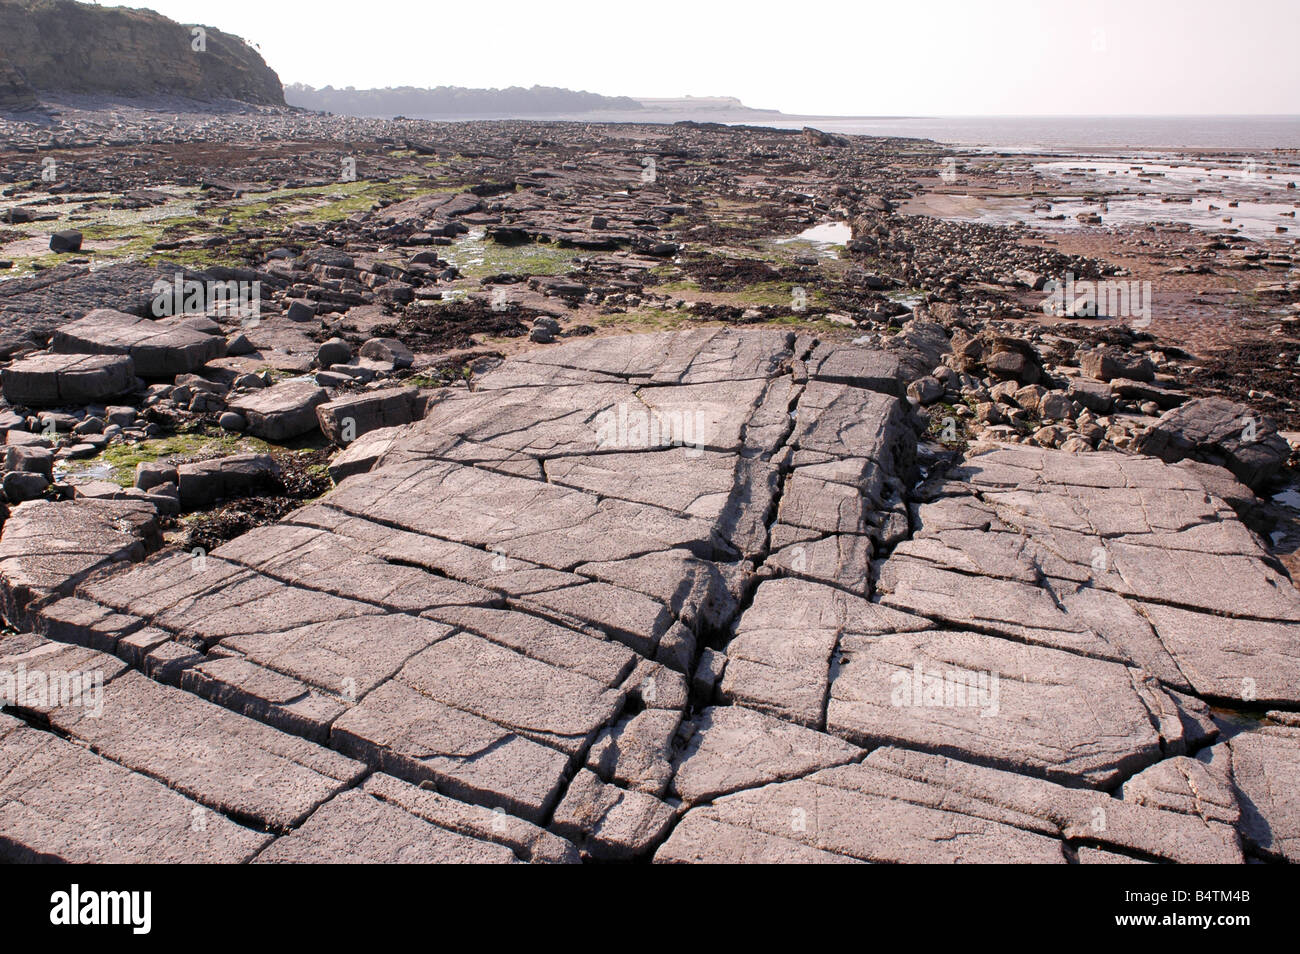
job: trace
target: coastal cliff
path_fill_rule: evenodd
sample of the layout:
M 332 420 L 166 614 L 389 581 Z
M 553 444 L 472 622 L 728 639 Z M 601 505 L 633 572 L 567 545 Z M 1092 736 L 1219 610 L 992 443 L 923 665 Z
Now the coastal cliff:
M 92 93 L 125 96 L 177 95 L 201 99 L 234 99 L 257 104 L 284 104 L 283 89 L 279 77 L 244 40 L 211 27 L 203 27 L 202 43 L 196 44 L 192 26 L 179 24 L 152 11 L 90 5 L 69 0 L 0 0 L 0 106 L 19 108 L 34 101 L 38 92 Z

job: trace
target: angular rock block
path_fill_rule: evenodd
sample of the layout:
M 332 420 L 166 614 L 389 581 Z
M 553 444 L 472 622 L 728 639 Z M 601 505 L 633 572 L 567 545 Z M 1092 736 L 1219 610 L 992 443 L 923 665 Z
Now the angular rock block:
M 499 809 L 491 810 L 450 799 L 424 787 L 417 787 L 377 772 L 367 779 L 363 787 L 366 792 L 406 810 L 440 827 L 478 839 L 506 846 L 521 860 L 536 863 L 576 863 L 580 860 L 578 852 L 571 843 L 543 829 Z
M 1233 825 L 1240 821 L 1241 809 L 1231 782 L 1202 761 L 1184 756 L 1176 756 L 1158 763 L 1128 779 L 1119 790 L 1124 801 Z
M 83 233 L 77 230 L 62 230 L 52 234 L 49 245 L 50 250 L 57 253 L 64 253 L 77 252 L 81 250 L 83 241 Z
M 1130 858 L 1150 858 L 1191 863 L 1240 863 L 1242 858 L 1235 831 L 1225 824 L 1131 804 L 1098 792 L 1088 792 L 933 755 L 882 747 L 860 763 L 822 770 L 800 779 L 742 791 L 689 811 L 656 855 L 656 862 L 695 861 L 726 863 L 755 858 L 795 862 L 821 860 L 820 853 L 873 863 L 1067 863 L 1069 853 L 1095 845 Z
M 820 769 L 853 761 L 861 757 L 863 751 L 841 739 L 786 722 L 740 706 L 711 708 L 703 711 L 689 727 L 693 733 L 676 759 L 672 791 L 686 803 L 707 801 L 732 792 L 809 774 Z
M 1173 462 L 1189 458 L 1226 467 L 1243 483 L 1258 492 L 1282 469 L 1290 454 L 1290 448 L 1272 421 L 1247 407 L 1221 398 L 1210 397 L 1193 399 L 1163 415 L 1136 443 L 1136 450 Z
M 379 428 L 363 435 L 350 443 L 331 460 L 328 466 L 331 478 L 335 484 L 355 474 L 368 472 L 383 455 L 392 447 L 400 432 L 400 428 Z
M 83 864 L 141 864 L 236 863 L 250 860 L 269 838 L 197 803 L 154 777 L 132 770 L 55 735 L 32 728 L 7 715 L 0 715 L 0 857 L 9 862 L 61 862 Z
M 128 393 L 135 387 L 136 370 L 131 357 L 123 355 L 39 354 L 13 362 L 0 372 L 5 399 L 14 405 L 37 407 L 60 406 L 79 406 L 102 401 Z
M 508 848 L 461 834 L 430 823 L 403 808 L 360 791 L 355 790 L 342 793 L 314 812 L 307 821 L 291 833 L 278 839 L 257 856 L 257 863 L 332 864 L 472 864 L 515 863 L 517 859 Z
M 603 731 L 587 753 L 587 767 L 603 778 L 625 787 L 661 798 L 674 772 L 671 762 L 673 741 L 682 718 L 680 710 L 648 708 Z
M 347 709 L 346 701 L 285 674 L 256 664 L 238 656 L 218 656 L 207 659 L 188 660 L 172 682 L 202 698 L 284 732 L 322 744 L 328 743 L 330 725 Z
M 276 486 L 280 470 L 273 458 L 265 454 L 244 454 L 183 464 L 177 468 L 178 485 L 183 506 L 192 510 L 206 506 L 219 499 L 235 497 L 267 490 Z
M 144 502 L 83 499 L 74 501 L 30 501 L 15 508 L 0 533 L 0 596 L 5 619 L 16 626 L 26 623 L 28 605 L 53 593 L 67 593 L 95 570 L 113 563 L 139 561 L 162 543 L 155 508 Z
M 931 628 L 930 621 L 892 610 L 839 590 L 808 581 L 781 578 L 760 583 L 751 606 L 741 618 L 727 650 L 728 661 L 720 689 L 723 697 L 803 725 L 819 728 L 824 726 L 834 652 L 842 640 L 850 636 L 873 636 L 891 632 Z
M 674 812 L 667 804 L 646 793 L 627 790 L 603 783 L 591 771 L 581 770 L 570 784 L 564 799 L 556 810 L 552 826 L 558 834 L 575 841 L 591 857 L 598 859 L 628 861 L 644 855 L 659 842 L 674 819 Z
M 1252 853 L 1267 860 L 1295 863 L 1300 860 L 1300 813 L 1297 809 L 1294 793 L 1300 780 L 1300 726 L 1266 725 L 1256 730 L 1237 734 L 1227 742 L 1201 752 L 1197 756 L 1216 780 L 1230 785 L 1240 811 L 1239 830 Z M 1198 810 L 1207 798 L 1198 791 L 1197 816 L 1206 818 L 1211 813 Z M 1225 801 L 1221 788 L 1213 787 L 1209 792 L 1217 803 Z M 1216 811 L 1226 814 L 1232 810 L 1220 805 L 1213 806 Z
M 219 335 L 209 335 L 181 324 L 157 322 L 150 319 L 110 309 L 95 309 L 78 320 L 61 326 L 54 335 L 51 348 L 57 353 L 99 355 L 129 355 L 134 363 L 135 373 L 146 378 L 168 378 L 195 371 L 210 361 L 225 355 L 225 340 Z
M 809 377 L 816 380 L 874 391 L 900 398 L 905 396 L 905 383 L 898 357 L 889 353 L 825 342 L 818 345 L 809 357 L 807 363 Z
M 1176 698 L 1123 665 L 974 633 L 930 631 L 846 639 L 832 678 L 827 716 L 827 730 L 866 745 L 896 743 L 1071 784 L 1105 788 L 1163 757 L 1166 752 L 1182 752 L 1202 738 L 1202 730 L 1188 730 Z
M 167 782 L 168 786 L 223 814 L 276 830 L 297 825 L 326 800 L 364 775 L 365 766 L 342 755 L 209 703 L 187 692 L 158 684 L 135 672 L 126 672 L 105 686 L 102 715 L 93 718 L 84 708 L 53 708 L 47 714 L 52 727 L 118 763 Z
M 318 428 L 316 408 L 328 400 L 327 392 L 310 381 L 302 380 L 291 380 L 238 397 L 230 402 L 228 408 L 246 418 L 248 434 L 274 443 L 286 441 L 306 434 Z
M 316 406 L 316 413 L 322 433 L 334 444 L 344 448 L 360 437 L 378 429 L 408 424 L 418 419 L 422 403 L 418 389 L 411 387 L 399 387 L 348 395 Z
M 477 716 L 443 704 L 416 691 L 398 678 L 375 689 L 332 725 L 331 745 L 381 770 L 413 783 L 430 782 L 450 797 L 506 811 L 535 823 L 542 820 L 558 798 L 570 760 L 564 753 L 528 739 Z

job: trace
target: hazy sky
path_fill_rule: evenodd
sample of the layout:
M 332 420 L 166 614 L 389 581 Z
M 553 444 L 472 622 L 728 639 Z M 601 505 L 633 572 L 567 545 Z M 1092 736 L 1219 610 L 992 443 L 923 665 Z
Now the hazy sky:
M 872 115 L 1300 113 L 1300 0 L 798 0 L 793 2 L 686 0 L 450 0 L 128 0 L 122 5 L 152 8 L 179 21 L 218 27 L 253 42 L 285 83 L 362 87 L 455 85 L 481 87 L 547 85 L 634 96 L 735 95 L 748 105 L 809 114 Z

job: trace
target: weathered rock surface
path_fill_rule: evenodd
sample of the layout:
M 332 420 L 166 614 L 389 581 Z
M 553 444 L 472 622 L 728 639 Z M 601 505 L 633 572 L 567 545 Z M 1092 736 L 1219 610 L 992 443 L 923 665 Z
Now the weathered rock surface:
M 1083 354 L 1079 360 L 1080 366 L 1084 373 L 1097 380 L 1108 382 L 1117 378 L 1148 382 L 1153 380 L 1154 368 L 1148 358 L 1128 355 L 1117 348 L 1102 347 Z
M 1266 725 L 1255 731 L 1241 732 L 1225 743 L 1199 753 L 1198 757 L 1216 780 L 1228 782 L 1240 808 L 1239 830 L 1246 845 L 1265 858 L 1294 863 L 1300 860 L 1300 818 L 1293 793 L 1300 778 L 1300 729 L 1294 725 Z M 1209 796 L 1220 802 L 1226 800 L 1217 788 Z M 1207 800 L 1198 794 L 1198 808 Z
M 134 363 L 135 373 L 146 378 L 163 378 L 191 372 L 225 353 L 225 341 L 221 336 L 205 334 L 178 323 L 157 321 L 110 309 L 95 309 L 83 318 L 60 327 L 53 338 L 52 347 L 55 352 L 64 354 L 129 355 Z
M 826 769 L 793 781 L 777 783 L 719 798 L 712 805 L 690 810 L 655 856 L 658 862 L 754 860 L 755 846 L 762 846 L 762 860 L 807 861 L 822 852 L 847 859 L 880 863 L 1067 863 L 1079 843 L 1098 844 L 1125 856 L 1201 863 L 1229 863 L 1243 860 L 1235 832 L 1229 825 L 1127 803 L 1098 792 L 1083 791 L 933 755 L 882 746 L 858 764 Z
M 331 459 L 329 466 L 330 476 L 336 484 L 354 474 L 367 472 L 390 449 L 400 432 L 399 428 L 381 428 L 359 436 Z
M 1117 454 L 981 445 L 922 482 L 905 393 L 909 364 L 933 370 L 938 339 L 889 352 L 823 344 L 782 331 L 710 329 L 622 338 L 579 338 L 508 359 L 464 388 L 438 390 L 422 420 L 369 432 L 336 458 L 341 484 L 317 501 L 206 553 L 164 552 L 128 568 L 113 562 L 143 556 L 141 538 L 98 509 L 134 501 L 40 502 L 19 506 L 0 540 L 9 618 L 40 634 L 15 637 L 0 663 L 96 668 L 105 672 L 103 719 L 73 707 L 16 701 L 16 711 L 84 745 L 74 762 L 134 803 L 172 797 L 267 834 L 207 851 L 182 840 L 176 854 L 262 861 L 750 861 L 1225 862 L 1294 856 L 1294 731 L 1284 722 L 1300 703 L 1300 596 L 1233 511 L 1191 467 Z M 115 806 L 93 806 L 68 783 L 16 799 L 5 775 L 0 800 L 16 821 L 0 843 L 10 857 L 94 855 L 77 830 L 36 823 L 43 803 L 110 824 Z M 317 418 L 316 386 L 303 380 L 249 393 L 243 414 Z M 38 532 L 28 510 L 111 525 L 93 553 Z M 1222 737 L 1207 702 L 1287 709 L 1260 729 Z M 42 729 L 23 727 L 0 737 L 0 758 L 12 760 L 72 745 Z M 142 845 L 112 857 L 173 857 Z
M 1115 454 L 1073 455 L 1028 448 L 1003 448 L 972 456 L 931 499 L 917 508 L 918 531 L 892 553 L 879 572 L 883 604 L 942 622 L 949 629 L 975 628 L 993 635 L 1141 668 L 1169 688 L 1213 698 L 1298 703 L 1300 596 L 1225 502 L 1209 493 L 1193 470 Z
M 678 758 L 672 785 L 675 793 L 688 803 L 710 800 L 724 794 L 810 773 L 818 769 L 849 762 L 861 757 L 863 751 L 836 738 L 806 729 L 740 706 L 707 709 L 689 726 L 693 734 Z
M 0 538 L 0 591 L 5 619 L 20 626 L 25 620 L 28 604 L 57 592 L 67 592 L 95 569 L 117 562 L 139 560 L 161 544 L 156 512 L 151 505 L 139 501 L 83 500 L 73 501 L 32 500 L 17 507 L 5 523 Z
M 219 815 L 150 776 L 132 770 L 48 732 L 31 728 L 9 715 L 0 715 L 0 771 L 4 779 L 4 797 L 0 809 L 0 854 L 9 862 L 128 863 L 231 863 L 249 860 L 270 838 Z
M 429 864 L 466 863 L 471 864 L 514 863 L 516 859 L 507 848 L 471 838 L 429 823 L 402 808 L 359 791 L 353 790 L 342 793 L 315 812 L 301 827 L 271 845 L 256 858 L 257 863 L 338 864 L 360 863 Z
M 180 465 L 177 469 L 177 483 L 184 507 L 197 508 L 221 498 L 236 496 L 261 489 L 274 482 L 279 473 L 279 468 L 272 457 L 266 454 L 244 454 Z
M 239 396 L 229 402 L 229 408 L 246 418 L 248 432 L 267 441 L 281 443 L 315 430 L 319 426 L 315 408 L 329 400 L 327 392 L 308 380 L 290 380 L 265 389 Z
M 1288 444 L 1278 433 L 1272 421 L 1247 407 L 1221 398 L 1197 398 L 1167 412 L 1136 444 L 1138 450 L 1170 462 L 1191 458 L 1227 468 L 1245 485 L 1257 491 L 1270 481 L 1285 463 L 1290 453 Z
M 648 794 L 604 783 L 592 772 L 581 770 L 570 784 L 564 799 L 557 808 L 552 825 L 555 831 L 582 847 L 591 857 L 606 860 L 627 860 L 644 854 L 660 841 L 674 819 L 674 812 L 667 804 Z
M 134 365 L 130 356 L 120 355 L 38 354 L 12 363 L 0 372 L 5 398 L 13 404 L 32 406 L 85 405 L 121 395 L 132 390 L 136 382 Z
M 346 396 L 318 405 L 316 411 L 322 433 L 336 445 L 346 446 L 363 435 L 378 429 L 411 423 L 419 417 L 421 402 L 418 390 L 412 387 L 384 389 Z

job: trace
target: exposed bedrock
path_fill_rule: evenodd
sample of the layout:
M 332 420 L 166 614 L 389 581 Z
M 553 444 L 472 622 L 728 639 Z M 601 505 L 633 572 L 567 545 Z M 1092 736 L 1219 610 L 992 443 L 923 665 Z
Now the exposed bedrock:
M 615 338 L 590 337 L 508 359 L 464 387 L 436 391 L 423 420 L 403 425 L 385 409 L 268 398 L 260 409 L 268 428 L 303 413 L 366 433 L 339 458 L 333 492 L 208 553 L 161 550 L 141 504 L 78 500 L 18 507 L 0 538 L 0 579 L 8 622 L 26 632 L 0 641 L 0 672 L 98 674 L 98 695 L 79 707 L 10 678 L 0 730 L 0 853 L 11 858 L 305 861 L 819 861 L 1218 862 L 1295 858 L 1300 829 L 1290 796 L 1300 771 L 1300 593 L 1197 467 L 1130 455 L 977 443 L 947 467 L 919 443 L 905 389 L 934 355 L 828 343 L 782 331 L 713 329 Z M 140 816 L 177 835 L 147 835 Z

